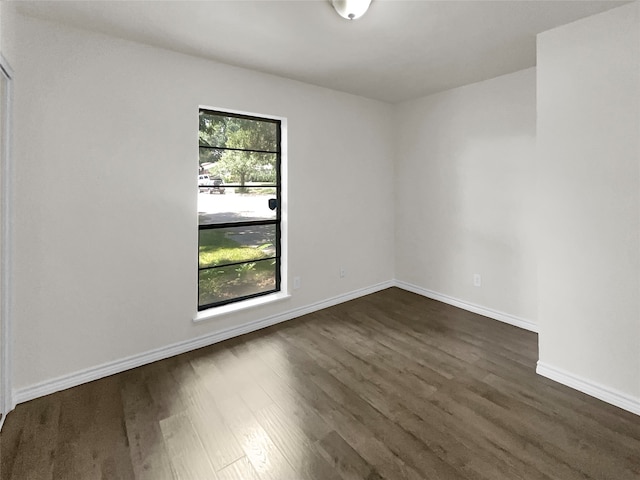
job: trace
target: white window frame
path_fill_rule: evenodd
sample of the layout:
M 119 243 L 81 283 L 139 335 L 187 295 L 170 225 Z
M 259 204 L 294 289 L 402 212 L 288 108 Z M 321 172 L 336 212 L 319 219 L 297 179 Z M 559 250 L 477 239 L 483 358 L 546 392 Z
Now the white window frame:
M 199 105 L 198 110 L 210 110 L 218 112 L 271 119 L 280 121 L 281 146 L 280 151 L 280 178 L 281 184 L 280 207 L 280 250 L 281 254 L 280 263 L 281 276 L 280 285 L 280 291 L 254 298 L 239 301 L 225 305 L 212 307 L 195 313 L 193 317 L 194 323 L 266 305 L 287 299 L 291 297 L 288 278 L 288 152 L 288 129 L 287 118 L 281 116 L 203 105 Z M 197 212 L 195 212 L 195 231 L 198 232 L 198 219 Z M 194 192 L 199 191 L 194 186 Z M 195 158 L 199 158 L 196 153 Z M 198 127 L 196 124 L 196 132 Z

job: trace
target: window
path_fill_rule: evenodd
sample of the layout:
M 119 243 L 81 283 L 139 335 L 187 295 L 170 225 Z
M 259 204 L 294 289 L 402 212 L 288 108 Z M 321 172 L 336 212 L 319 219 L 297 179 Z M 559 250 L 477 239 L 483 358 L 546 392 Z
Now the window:
M 198 250 L 198 311 L 279 291 L 281 276 L 281 214 L 281 124 L 279 120 L 201 109 L 199 113 L 199 157 L 198 190 L 199 241 Z

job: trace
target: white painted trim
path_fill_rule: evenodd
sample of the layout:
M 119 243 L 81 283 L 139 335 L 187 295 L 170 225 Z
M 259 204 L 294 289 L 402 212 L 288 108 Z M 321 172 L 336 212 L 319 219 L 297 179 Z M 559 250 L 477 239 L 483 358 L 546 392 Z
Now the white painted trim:
M 440 293 L 429 290 L 404 281 L 395 280 L 394 285 L 399 288 L 463 309 L 475 313 L 527 330 L 534 332 L 538 331 L 537 324 L 532 321 L 503 312 L 475 304 L 456 298 Z
M 12 124 L 13 72 L 9 64 L 0 53 L 0 75 L 4 75 L 7 79 L 6 102 L 3 106 L 2 113 L 4 117 L 3 122 L 5 142 L 3 146 L 2 161 L 0 166 L 1 176 L 1 216 L 0 229 L 1 241 L 0 264 L 0 355 L 0 411 L 2 418 L 0 425 L 0 430 L 7 414 L 15 407 L 12 386 L 12 334 L 12 282 L 12 229 L 13 221 L 12 214 L 13 210 L 12 189 L 12 146 L 11 142 L 12 134 Z
M 368 287 L 360 289 L 305 306 L 253 321 L 234 327 L 214 332 L 192 339 L 177 343 L 69 374 L 65 375 L 14 391 L 14 398 L 17 403 L 25 402 L 46 395 L 134 368 L 216 343 L 231 338 L 248 333 L 329 307 L 394 286 L 394 281 L 387 281 Z
M 208 320 L 254 308 L 285 300 L 290 299 L 291 295 L 284 292 L 278 292 L 270 294 L 217 307 L 213 307 L 199 312 L 194 316 L 193 321 L 197 323 Z
M 264 301 L 245 300 L 237 303 L 212 308 L 195 314 L 193 318 L 193 322 L 198 322 L 244 309 L 262 305 L 268 301 L 278 301 L 289 298 L 288 247 L 289 243 L 288 238 L 289 225 L 288 218 L 288 198 L 289 184 L 288 151 L 288 119 L 283 116 L 218 107 L 206 105 L 198 105 L 198 110 L 207 110 L 224 113 L 244 115 L 259 118 L 278 120 L 280 124 L 280 203 L 279 207 L 280 211 L 280 291 L 259 299 L 269 298 Z M 198 227 L 198 216 L 195 214 L 196 231 Z M 198 158 L 197 153 L 193 158 Z
M 544 362 L 538 361 L 537 364 L 536 373 L 569 387 L 635 414 L 640 416 L 640 399 L 611 388 L 581 377 L 559 368 L 555 367 Z

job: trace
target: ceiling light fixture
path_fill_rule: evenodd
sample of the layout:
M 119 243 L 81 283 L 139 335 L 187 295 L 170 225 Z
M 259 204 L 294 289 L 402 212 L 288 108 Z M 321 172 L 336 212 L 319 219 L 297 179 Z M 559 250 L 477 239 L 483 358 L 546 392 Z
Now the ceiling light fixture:
M 371 0 L 332 0 L 332 4 L 337 13 L 344 18 L 350 20 L 354 20 L 359 18 L 364 15 L 370 6 Z

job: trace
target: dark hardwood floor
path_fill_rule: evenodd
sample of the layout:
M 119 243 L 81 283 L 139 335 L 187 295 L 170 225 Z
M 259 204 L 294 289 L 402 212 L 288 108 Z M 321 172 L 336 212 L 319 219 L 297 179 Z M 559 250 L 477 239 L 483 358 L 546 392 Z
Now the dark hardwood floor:
M 585 479 L 638 480 L 640 476 L 640 418 L 536 375 L 537 335 L 397 289 L 390 289 L 245 336 L 139 368 L 19 405 L 7 418 L 0 437 L 2 479 L 222 479 L 262 480 L 333 479 L 487 479 Z

